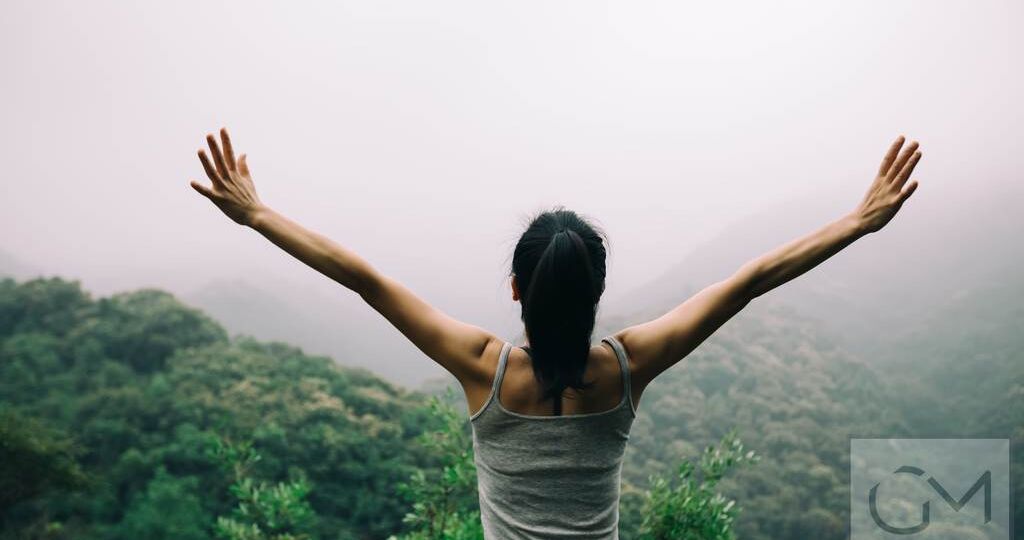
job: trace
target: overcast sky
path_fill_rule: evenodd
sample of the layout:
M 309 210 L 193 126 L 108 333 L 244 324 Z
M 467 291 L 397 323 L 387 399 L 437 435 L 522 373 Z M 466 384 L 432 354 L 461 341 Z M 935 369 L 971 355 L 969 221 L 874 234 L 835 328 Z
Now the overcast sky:
M 612 237 L 608 294 L 615 294 L 652 278 L 733 221 L 794 197 L 858 203 L 887 145 L 901 132 L 921 141 L 924 158 L 916 173 L 922 186 L 909 205 L 954 201 L 960 191 L 1020 181 L 1024 3 L 1011 1 L 615 2 L 100 2 L 4 1 L 0 9 L 0 161 L 0 248 L 44 270 L 78 278 L 97 294 L 151 285 L 184 292 L 218 278 L 242 276 L 254 284 L 318 279 L 256 233 L 236 225 L 188 186 L 190 178 L 206 180 L 196 154 L 206 134 L 227 125 L 239 152 L 246 153 L 263 202 L 351 248 L 447 310 L 479 323 L 515 319 L 505 278 L 512 248 L 527 215 L 559 203 L 595 218 Z

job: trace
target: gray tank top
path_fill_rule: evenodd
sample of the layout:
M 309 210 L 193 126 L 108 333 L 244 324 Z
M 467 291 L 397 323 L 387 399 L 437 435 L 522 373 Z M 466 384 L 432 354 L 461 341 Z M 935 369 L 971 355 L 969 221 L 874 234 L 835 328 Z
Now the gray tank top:
M 485 540 L 541 539 L 546 540 L 571 539 L 618 540 L 619 502 L 622 461 L 631 426 L 636 414 L 631 394 L 629 364 L 624 347 L 613 335 L 602 339 L 613 347 L 619 362 L 624 387 L 621 400 L 615 408 L 603 412 L 556 416 L 525 415 L 504 409 L 498 397 L 512 344 L 504 342 L 490 394 L 482 408 L 470 417 L 482 523 Z

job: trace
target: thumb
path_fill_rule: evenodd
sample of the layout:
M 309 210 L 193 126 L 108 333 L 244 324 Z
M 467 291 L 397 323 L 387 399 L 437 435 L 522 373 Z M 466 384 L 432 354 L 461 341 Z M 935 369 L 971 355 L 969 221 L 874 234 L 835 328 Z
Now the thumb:
M 249 169 L 247 165 L 247 154 L 242 153 L 238 160 L 239 167 L 239 171 L 244 175 L 249 175 Z

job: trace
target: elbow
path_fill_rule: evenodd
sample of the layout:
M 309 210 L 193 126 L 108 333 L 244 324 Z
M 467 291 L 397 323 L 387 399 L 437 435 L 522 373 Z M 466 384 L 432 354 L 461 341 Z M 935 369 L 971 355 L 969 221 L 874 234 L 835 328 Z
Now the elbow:
M 355 292 L 367 302 L 372 304 L 374 299 L 378 298 L 384 287 L 385 276 L 371 272 L 363 272 L 346 277 L 346 283 L 342 284 L 354 292 Z
M 735 301 L 739 302 L 741 305 L 745 305 L 765 292 L 764 285 L 765 281 L 764 274 L 759 265 L 755 263 L 748 263 L 742 267 L 732 276 L 726 281 L 730 283 L 730 292 Z

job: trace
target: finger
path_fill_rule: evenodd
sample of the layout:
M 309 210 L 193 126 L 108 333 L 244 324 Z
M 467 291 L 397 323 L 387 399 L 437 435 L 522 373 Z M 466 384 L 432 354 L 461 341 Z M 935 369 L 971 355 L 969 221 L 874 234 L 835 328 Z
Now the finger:
M 236 164 L 233 149 L 229 135 L 226 128 L 222 127 L 220 133 L 224 150 L 224 159 L 229 170 L 235 170 Z
M 222 184 L 222 179 L 211 163 L 204 150 L 199 148 L 198 152 L 199 158 L 207 174 L 214 186 L 218 186 Z
M 918 142 L 913 140 L 901 153 L 899 157 L 888 172 L 887 177 L 891 179 L 898 175 L 910 158 L 918 148 Z
M 879 170 L 879 176 L 886 176 L 892 165 L 905 139 L 901 134 L 892 144 L 884 157 Z
M 212 198 L 214 193 L 210 189 L 194 180 L 191 180 L 190 183 L 191 187 L 201 194 L 208 198 Z
M 207 134 L 207 141 L 216 166 L 217 171 L 220 173 L 221 177 L 225 179 L 229 177 L 228 171 L 224 162 L 224 160 L 216 140 L 212 134 Z
M 899 196 L 899 204 L 902 204 L 905 200 L 909 198 L 911 194 L 915 191 L 918 185 L 918 180 L 914 180 L 909 182 L 906 186 L 901 192 Z
M 896 189 L 901 189 L 904 185 L 904 184 L 910 176 L 913 170 L 920 159 L 922 154 L 920 151 L 916 151 L 910 159 L 902 168 L 894 180 L 892 184 Z
M 247 154 L 240 154 L 239 163 L 239 171 L 242 175 L 249 176 L 249 169 L 247 165 Z

